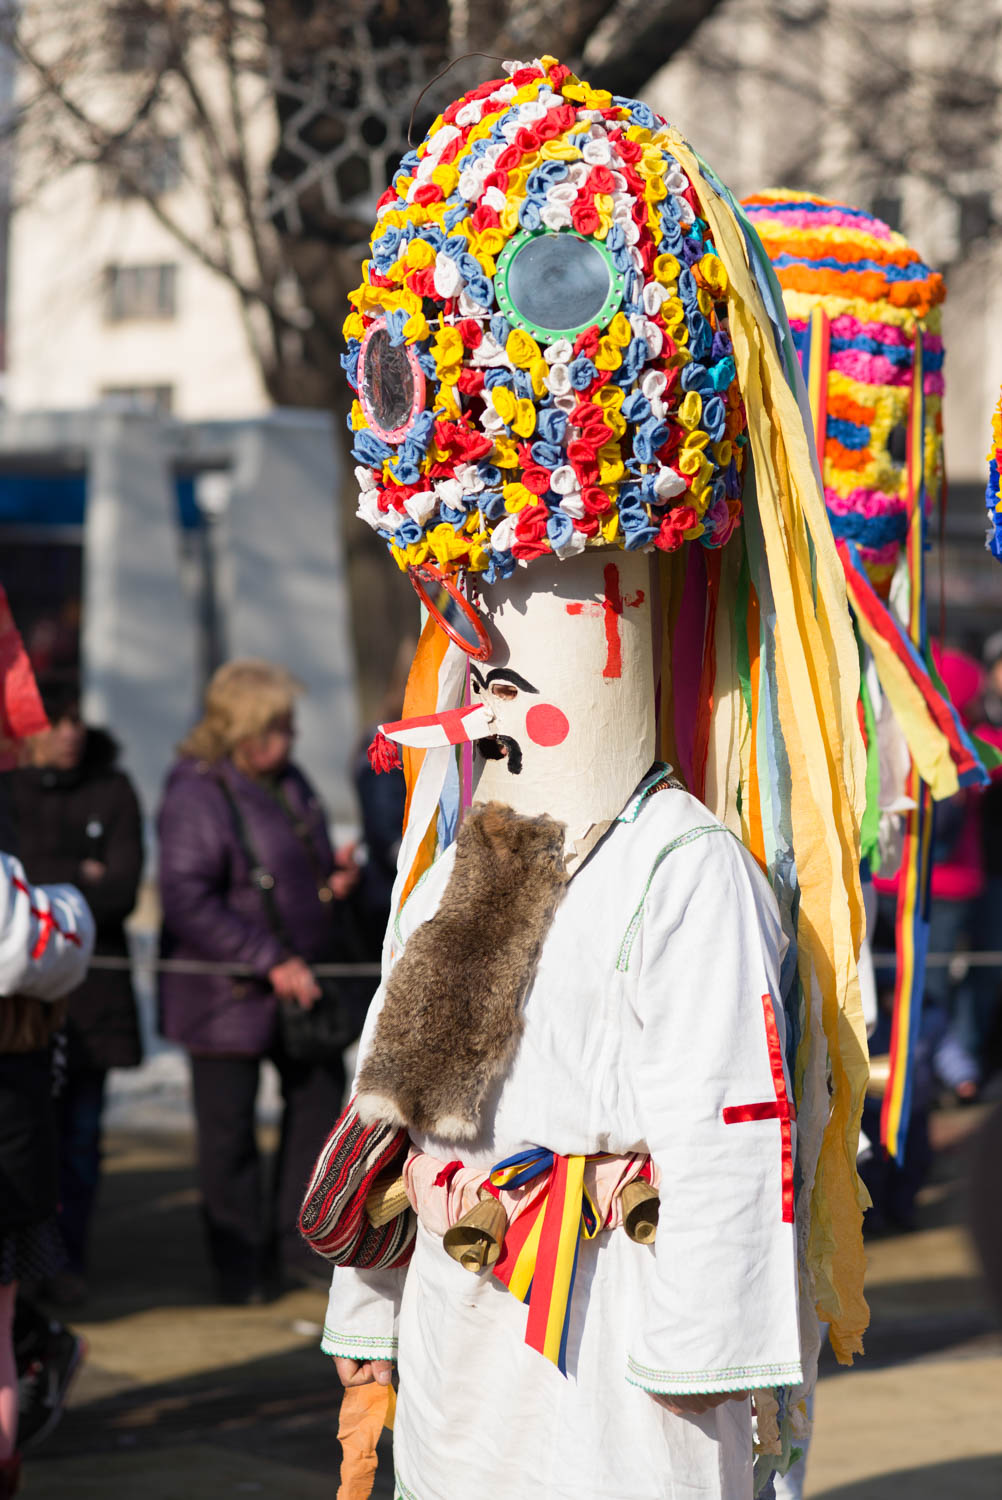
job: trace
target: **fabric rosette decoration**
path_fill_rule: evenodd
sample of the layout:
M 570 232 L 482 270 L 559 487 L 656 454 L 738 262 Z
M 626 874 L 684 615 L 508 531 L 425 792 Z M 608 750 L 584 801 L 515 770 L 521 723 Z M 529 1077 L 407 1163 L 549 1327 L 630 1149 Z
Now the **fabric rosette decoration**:
M 727 276 L 687 176 L 658 135 L 662 124 L 647 106 L 583 84 L 550 57 L 473 90 L 445 110 L 417 149 L 407 154 L 379 206 L 371 253 L 345 325 L 347 377 L 357 392 L 350 418 L 360 491 L 359 515 L 385 539 L 399 565 L 483 574 L 486 582 L 509 576 L 517 563 L 550 553 L 566 559 L 594 546 L 674 552 L 688 539 L 718 549 L 738 525 L 746 433 L 726 315 Z
M 943 502 L 943 344 L 940 319 L 945 285 L 900 233 L 858 208 L 803 193 L 780 190 L 755 194 L 744 202 L 779 281 L 808 391 L 828 514 L 845 575 L 863 667 L 859 710 L 867 748 L 867 800 L 861 827 L 861 852 L 867 868 L 897 896 L 897 956 L 890 1074 L 881 1119 L 881 1143 L 900 1160 L 907 1136 L 924 985 L 933 801 L 949 799 L 965 788 L 987 783 L 990 751 L 969 734 L 939 675 L 927 631 L 924 562 L 929 516 Z
M 793 337 L 809 383 L 823 386 L 824 424 L 817 434 L 826 503 L 834 534 L 855 544 L 873 587 L 885 599 L 905 546 L 911 493 L 924 483 L 926 511 L 940 503 L 943 480 L 942 402 L 944 389 L 941 305 L 946 297 L 943 277 L 923 263 L 917 251 L 887 224 L 855 207 L 803 193 L 780 190 L 757 194 L 743 201 L 780 282 Z M 918 406 L 920 473 L 913 473 L 908 441 L 916 363 L 920 368 L 922 402 Z

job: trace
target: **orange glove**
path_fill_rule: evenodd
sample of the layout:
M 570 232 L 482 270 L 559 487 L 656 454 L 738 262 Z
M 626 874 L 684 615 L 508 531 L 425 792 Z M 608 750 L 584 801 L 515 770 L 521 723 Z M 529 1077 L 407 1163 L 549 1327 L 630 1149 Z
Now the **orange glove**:
M 340 1479 L 336 1500 L 370 1500 L 378 1462 L 377 1443 L 384 1426 L 392 1428 L 395 1405 L 395 1392 L 392 1386 L 372 1381 L 365 1384 L 346 1388 L 341 1403 L 338 1438 L 342 1448 Z

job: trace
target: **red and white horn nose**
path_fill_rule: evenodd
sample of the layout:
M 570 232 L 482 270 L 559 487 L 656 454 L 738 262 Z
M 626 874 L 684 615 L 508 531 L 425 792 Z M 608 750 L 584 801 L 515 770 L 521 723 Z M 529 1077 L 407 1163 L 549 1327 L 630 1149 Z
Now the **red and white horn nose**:
M 380 731 L 386 738 L 409 747 L 425 749 L 455 745 L 485 737 L 492 733 L 492 721 L 483 703 L 470 706 L 379 725 Z

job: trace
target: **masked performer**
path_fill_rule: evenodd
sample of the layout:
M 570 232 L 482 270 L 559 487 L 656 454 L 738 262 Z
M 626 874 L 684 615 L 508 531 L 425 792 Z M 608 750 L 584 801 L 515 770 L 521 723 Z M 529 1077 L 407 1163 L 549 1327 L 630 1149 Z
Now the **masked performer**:
M 376 760 L 403 744 L 409 802 L 382 984 L 363 1035 L 353 1100 L 318 1162 L 301 1221 L 310 1241 L 336 1261 L 324 1346 L 353 1390 L 400 1363 L 395 1449 L 398 1494 L 408 1500 L 458 1500 L 478 1491 L 522 1497 L 752 1496 L 754 1391 L 766 1469 L 788 1443 L 816 1357 L 815 1305 L 833 1320 L 836 1352 L 850 1359 L 865 1324 L 854 1144 L 866 1067 L 854 967 L 860 924 L 856 822 L 863 762 L 854 719 L 859 676 L 843 584 L 796 395 L 788 327 L 746 249 L 746 226 L 733 201 L 680 137 L 644 105 L 589 87 L 547 57 L 474 90 L 447 109 L 381 200 L 370 260 L 346 327 L 361 516 L 382 535 L 430 608 L 400 723 L 384 726 Z
M 872 872 L 896 894 L 898 959 L 889 1075 L 881 1116 L 881 1142 L 892 1157 L 902 1157 L 910 1116 L 912 1065 L 919 1039 L 928 939 L 932 804 L 986 783 L 996 755 L 969 735 L 938 673 L 928 638 L 923 561 L 929 522 L 944 502 L 942 308 L 945 284 L 898 232 L 858 209 L 804 193 L 771 190 L 746 200 L 745 207 L 775 268 L 809 391 L 829 515 L 846 576 L 863 668 L 859 709 L 867 743 L 867 801 L 860 834 L 865 877 Z
M 1002 560 L 1002 399 L 1001 397 L 992 418 L 992 438 L 987 458 L 989 468 L 985 496 L 988 524 L 986 547 L 996 559 Z

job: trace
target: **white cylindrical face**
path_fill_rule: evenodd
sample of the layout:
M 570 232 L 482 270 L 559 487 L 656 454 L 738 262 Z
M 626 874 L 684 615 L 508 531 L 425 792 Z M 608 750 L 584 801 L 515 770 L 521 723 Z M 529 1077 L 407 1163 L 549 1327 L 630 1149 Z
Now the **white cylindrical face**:
M 616 817 L 655 758 L 655 731 L 650 559 L 644 554 L 603 548 L 571 559 L 537 558 L 506 581 L 486 586 L 476 601 L 488 624 L 493 649 L 489 661 L 471 664 L 472 702 L 483 702 L 491 718 L 493 736 L 475 743 L 474 801 L 501 801 L 527 817 L 545 813 L 566 824 L 569 856 L 594 828 Z

